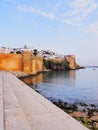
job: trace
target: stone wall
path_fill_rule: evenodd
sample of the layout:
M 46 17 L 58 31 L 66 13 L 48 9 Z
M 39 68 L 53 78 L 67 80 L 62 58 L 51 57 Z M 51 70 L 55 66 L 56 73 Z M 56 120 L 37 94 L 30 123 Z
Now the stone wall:
M 43 58 L 39 57 L 34 57 L 34 55 L 32 53 L 28 52 L 24 51 L 26 52 L 23 52 L 22 56 L 23 54 L 23 70 L 25 73 L 36 74 L 38 72 L 43 70 Z
M 29 52 L 25 51 L 24 51 L 22 55 L 23 61 L 23 71 L 26 73 L 32 73 L 32 66 L 31 68 L 32 60 L 32 56 Z
M 22 71 L 23 70 L 22 57 L 20 54 L 0 54 L 0 70 L 4 70 L 11 71 L 9 70 L 14 71 L 19 71 L 17 70 Z
M 76 65 L 75 56 L 76 55 L 68 55 L 64 57 L 66 58 L 65 59 L 69 64 L 70 69 L 76 69 L 75 63 Z
M 43 69 L 43 58 L 39 57 L 37 57 L 35 58 L 36 62 L 36 68 L 38 72 L 42 71 Z
M 19 54 L 0 54 L 0 70 L 13 71 L 22 71 L 29 74 L 35 74 L 39 71 L 42 71 L 43 69 L 43 59 L 38 57 L 34 57 L 32 53 L 26 51 L 21 54 L 23 55 Z
M 39 57 L 33 57 L 35 56 L 31 53 L 26 51 L 21 54 L 23 55 L 19 54 L 0 54 L 0 70 L 15 71 L 22 71 L 29 74 L 35 74 L 40 71 L 43 71 L 44 66 L 43 63 L 43 58 Z M 70 69 L 76 69 L 76 66 L 75 55 L 69 55 L 65 56 L 65 59 L 69 64 Z M 55 62 L 57 61 L 61 62 L 61 60 L 55 60 Z
M 37 74 L 37 70 L 38 71 L 36 67 L 36 60 L 34 58 L 32 61 L 31 71 L 32 69 L 31 73 L 33 74 Z

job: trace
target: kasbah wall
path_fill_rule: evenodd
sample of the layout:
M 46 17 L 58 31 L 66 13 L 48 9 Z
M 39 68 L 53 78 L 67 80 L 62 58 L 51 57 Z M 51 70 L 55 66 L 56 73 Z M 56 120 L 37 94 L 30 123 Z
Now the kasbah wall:
M 39 57 L 34 57 L 34 55 L 30 52 L 25 51 L 21 54 L 6 54 L 2 53 L 2 55 L 0 52 L 0 70 L 13 71 L 22 71 L 29 74 L 37 74 L 37 72 L 39 72 L 43 71 L 44 68 L 45 70 L 43 63 L 43 58 Z M 65 55 L 65 59 L 68 63 L 69 62 L 70 69 L 74 69 L 76 68 L 75 63 L 76 63 L 75 60 L 75 56 L 73 55 L 67 55 L 66 57 Z
M 32 53 L 25 51 L 21 54 L 0 54 L 0 70 L 13 71 L 22 71 L 29 74 L 35 74 L 40 71 L 43 71 L 43 58 L 39 57 L 34 57 Z

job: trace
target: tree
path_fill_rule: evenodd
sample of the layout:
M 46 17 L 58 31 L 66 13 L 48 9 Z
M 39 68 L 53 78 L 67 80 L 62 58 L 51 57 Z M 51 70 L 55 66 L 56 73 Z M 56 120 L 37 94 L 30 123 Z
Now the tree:
M 61 64 L 62 67 L 64 67 L 64 69 L 70 69 L 69 64 L 67 61 L 62 61 Z
M 44 58 L 44 64 L 47 69 L 53 69 L 54 64 L 53 60 L 45 60 Z
M 21 54 L 21 51 L 17 51 L 16 54 Z
M 45 60 L 44 58 L 44 62 L 43 60 L 45 66 L 47 69 L 56 70 L 65 70 L 70 69 L 68 62 L 64 60 L 64 61 L 59 62 L 55 62 L 55 61 L 48 59 L 50 60 Z
M 38 52 L 37 49 L 34 49 L 33 55 L 34 54 L 36 56 Z

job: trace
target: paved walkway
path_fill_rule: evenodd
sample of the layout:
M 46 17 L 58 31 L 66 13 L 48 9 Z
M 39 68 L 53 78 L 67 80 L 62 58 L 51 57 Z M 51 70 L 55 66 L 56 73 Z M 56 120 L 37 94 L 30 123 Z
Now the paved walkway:
M 46 99 L 32 89 L 24 83 L 18 79 L 13 75 L 7 72 L 0 72 L 0 130 L 89 130 L 81 124 L 70 116 L 54 105 Z

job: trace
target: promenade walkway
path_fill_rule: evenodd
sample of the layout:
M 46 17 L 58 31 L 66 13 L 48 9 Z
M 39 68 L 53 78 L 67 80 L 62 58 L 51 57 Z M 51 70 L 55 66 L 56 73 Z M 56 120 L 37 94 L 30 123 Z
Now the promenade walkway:
M 32 89 L 28 86 L 13 75 L 10 73 L 1 71 L 0 74 L 0 130 L 89 130 L 81 124 L 70 116 L 54 105 L 46 99 Z

